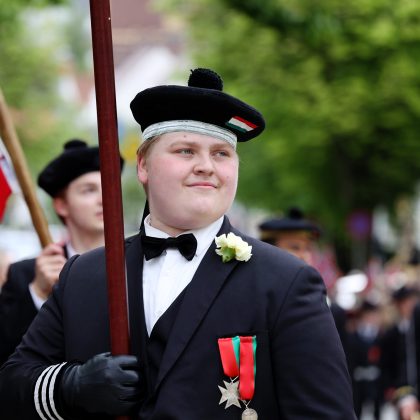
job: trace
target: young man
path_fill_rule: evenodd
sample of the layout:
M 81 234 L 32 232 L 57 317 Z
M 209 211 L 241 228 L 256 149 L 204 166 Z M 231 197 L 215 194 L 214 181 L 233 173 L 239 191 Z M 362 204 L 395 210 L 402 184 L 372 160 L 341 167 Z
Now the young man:
M 57 282 L 59 274 L 68 258 L 75 254 L 79 254 L 100 246 L 104 244 L 104 228 L 103 224 L 101 179 L 99 169 L 99 147 L 89 147 L 84 141 L 75 139 L 67 142 L 64 146 L 63 152 L 49 163 L 40 174 L 38 178 L 38 185 L 52 197 L 52 201 L 55 211 L 66 227 L 68 238 L 67 242 L 63 244 L 54 243 L 45 247 L 36 259 L 23 260 L 9 266 L 6 281 L 0 296 L 0 364 L 2 364 L 18 345 L 24 333 L 51 292 L 53 285 Z
M 222 91 L 222 80 L 211 70 L 197 69 L 191 73 L 188 86 L 160 86 L 140 92 L 131 103 L 133 115 L 142 128 L 144 141 L 138 153 L 138 177 L 146 191 L 150 209 L 139 234 L 126 240 L 126 257 L 131 349 L 132 355 L 110 356 L 104 249 L 99 249 L 71 259 L 62 271 L 58 285 L 15 352 L 0 371 L 0 405 L 11 419 L 90 419 L 129 414 L 135 419 L 211 420 L 220 419 L 354 419 L 351 390 L 343 352 L 325 297 L 323 282 L 314 270 L 281 250 L 244 235 L 231 226 L 225 214 L 234 200 L 237 185 L 239 160 L 235 149 L 237 141 L 247 141 L 264 131 L 264 119 L 255 109 Z

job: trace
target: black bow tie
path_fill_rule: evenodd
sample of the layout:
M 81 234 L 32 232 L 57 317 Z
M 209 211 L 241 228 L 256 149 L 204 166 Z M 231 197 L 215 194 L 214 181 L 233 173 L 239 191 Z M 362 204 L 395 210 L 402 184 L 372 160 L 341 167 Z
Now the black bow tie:
M 195 237 L 192 233 L 187 234 L 183 234 L 175 238 L 171 237 L 165 239 L 161 238 L 152 237 L 144 235 L 141 235 L 141 240 L 143 247 L 144 254 L 146 259 L 146 261 L 159 256 L 168 248 L 178 248 L 179 252 L 189 261 L 191 261 L 195 254 L 197 246 L 197 241 Z

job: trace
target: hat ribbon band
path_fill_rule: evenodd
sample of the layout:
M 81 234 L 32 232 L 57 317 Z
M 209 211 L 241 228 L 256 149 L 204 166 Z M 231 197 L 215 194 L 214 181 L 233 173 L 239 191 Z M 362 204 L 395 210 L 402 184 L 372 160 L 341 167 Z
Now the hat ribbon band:
M 237 136 L 230 131 L 215 125 L 193 120 L 173 120 L 171 121 L 166 121 L 153 124 L 146 128 L 143 133 L 143 137 L 144 141 L 163 134 L 173 132 L 183 131 L 206 135 L 212 137 L 220 139 L 227 142 L 236 150 Z

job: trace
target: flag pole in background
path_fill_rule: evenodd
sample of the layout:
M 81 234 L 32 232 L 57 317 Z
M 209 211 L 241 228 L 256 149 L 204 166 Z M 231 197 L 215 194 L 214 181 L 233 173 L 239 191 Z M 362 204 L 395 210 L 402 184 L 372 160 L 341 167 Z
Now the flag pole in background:
M 48 228 L 48 224 L 42 209 L 38 201 L 34 185 L 32 181 L 23 150 L 17 136 L 9 110 L 3 94 L 0 88 L 0 135 L 12 162 L 13 167 L 21 190 L 29 210 L 33 225 L 37 233 L 42 247 L 44 247 L 53 241 Z
M 110 326 L 111 348 L 113 354 L 129 354 L 129 338 L 125 274 L 124 237 L 122 203 L 120 157 L 118 145 L 118 138 L 116 104 L 113 54 L 110 8 L 109 0 L 90 0 L 93 57 L 95 82 L 99 145 L 105 231 L 105 244 L 109 315 Z M 118 417 L 122 419 L 127 417 Z

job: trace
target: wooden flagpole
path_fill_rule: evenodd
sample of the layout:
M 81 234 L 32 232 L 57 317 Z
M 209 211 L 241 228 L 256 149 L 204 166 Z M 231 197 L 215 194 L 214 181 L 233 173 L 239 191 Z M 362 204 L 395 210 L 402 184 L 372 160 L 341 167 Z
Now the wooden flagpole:
M 118 145 L 118 137 L 113 56 L 110 8 L 109 0 L 90 0 L 91 25 L 97 111 L 99 145 L 102 187 L 105 234 L 106 267 L 107 275 L 110 325 L 111 349 L 113 354 L 129 354 L 129 338 L 125 274 L 124 237 L 122 202 L 120 157 Z
M 36 193 L 22 148 L 20 143 L 5 99 L 1 89 L 0 90 L 0 135 L 10 156 L 15 173 L 21 190 L 30 213 L 33 225 L 38 235 L 42 248 L 53 242 L 48 228 L 48 223 L 37 198 Z

